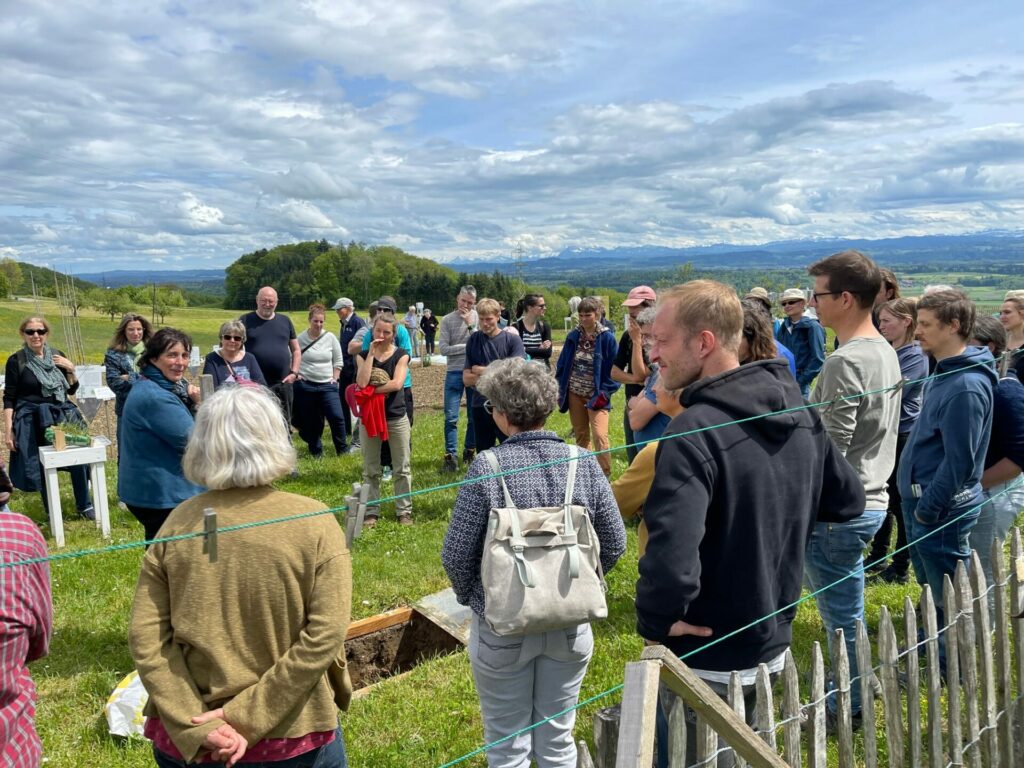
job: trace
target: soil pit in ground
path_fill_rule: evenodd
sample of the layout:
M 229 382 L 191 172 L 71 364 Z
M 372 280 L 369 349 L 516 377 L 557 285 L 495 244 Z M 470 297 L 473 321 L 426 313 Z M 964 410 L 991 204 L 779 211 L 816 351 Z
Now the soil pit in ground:
M 413 609 L 401 609 L 352 624 L 346 644 L 347 662 L 354 689 L 358 690 L 407 671 L 423 661 L 441 655 L 451 654 L 463 647 L 459 640 Z

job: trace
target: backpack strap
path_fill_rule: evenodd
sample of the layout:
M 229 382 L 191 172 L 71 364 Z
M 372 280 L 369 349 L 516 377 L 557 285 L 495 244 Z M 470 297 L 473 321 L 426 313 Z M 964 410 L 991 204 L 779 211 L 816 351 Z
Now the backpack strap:
M 506 508 L 518 509 L 512 500 L 509 492 L 497 458 L 491 448 L 482 452 L 480 455 L 484 457 L 499 481 L 503 492 Z
M 573 523 L 571 510 L 577 466 L 579 461 L 579 450 L 577 445 L 569 445 L 569 459 L 567 471 L 566 488 L 563 507 L 564 521 L 564 535 L 574 537 L 576 533 Z M 574 543 L 567 548 L 569 559 L 569 574 L 572 579 L 578 578 L 580 569 L 578 544 Z
M 517 512 L 518 509 L 513 502 L 501 471 L 500 465 L 492 449 L 488 449 L 480 454 L 485 458 L 493 473 L 497 475 L 502 489 L 506 508 L 510 510 L 509 521 L 511 529 L 511 535 L 509 543 L 515 562 L 518 576 L 524 587 L 531 588 L 535 586 L 532 570 L 525 558 L 525 540 L 523 536 Z

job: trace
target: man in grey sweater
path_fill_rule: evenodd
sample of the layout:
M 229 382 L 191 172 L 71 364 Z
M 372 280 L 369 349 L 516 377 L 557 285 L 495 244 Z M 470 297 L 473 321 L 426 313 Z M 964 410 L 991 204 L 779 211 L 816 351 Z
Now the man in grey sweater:
M 899 395 L 887 389 L 897 385 L 901 377 L 897 354 L 872 323 L 872 304 L 883 282 L 879 268 L 861 252 L 851 250 L 835 254 L 812 265 L 807 272 L 816 279 L 811 305 L 816 307 L 821 324 L 834 330 L 841 345 L 824 362 L 811 397 L 811 402 L 828 403 L 819 408 L 820 418 L 840 451 L 855 470 L 864 486 L 866 501 L 864 515 L 844 523 L 816 523 L 808 543 L 805 571 L 812 590 L 830 587 L 817 596 L 818 609 L 830 637 L 838 627 L 843 629 L 849 659 L 851 679 L 858 675 L 854 642 L 856 621 L 864 619 L 864 587 L 863 552 L 884 520 L 888 503 L 887 482 L 894 465 L 900 408 Z M 851 704 L 855 727 L 860 724 L 860 679 L 851 685 Z M 829 697 L 827 723 L 835 725 L 835 698 Z M 844 399 L 838 399 L 864 392 L 872 394 Z
M 464 389 L 463 376 L 466 343 L 470 335 L 477 329 L 476 290 L 472 285 L 465 285 L 459 291 L 456 301 L 456 309 L 443 317 L 440 323 L 438 346 L 441 354 L 446 356 L 446 373 L 444 397 L 444 412 L 445 416 L 444 431 L 445 454 L 441 472 L 458 473 L 457 453 L 458 421 Z M 471 411 L 467 408 L 467 427 L 464 441 L 463 462 L 468 465 L 473 459 L 475 452 L 475 441 Z

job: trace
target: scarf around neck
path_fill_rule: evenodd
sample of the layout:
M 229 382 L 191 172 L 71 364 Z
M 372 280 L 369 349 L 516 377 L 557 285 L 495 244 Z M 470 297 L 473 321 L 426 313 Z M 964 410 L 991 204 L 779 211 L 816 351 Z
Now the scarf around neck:
M 134 345 L 126 344 L 126 350 L 132 357 L 132 366 L 136 373 L 139 373 L 138 361 L 145 349 L 145 341 L 141 341 Z
M 54 363 L 52 350 L 48 344 L 44 344 L 42 357 L 38 356 L 26 345 L 24 346 L 27 359 L 27 366 L 33 373 L 40 383 L 42 395 L 46 397 L 53 397 L 57 402 L 61 403 L 65 401 L 68 387 L 68 382 L 62 370 Z
M 183 379 L 176 383 L 169 380 L 164 375 L 155 365 L 149 363 L 142 369 L 141 374 L 161 387 L 175 395 L 190 412 L 193 413 L 193 402 L 188 395 L 188 383 Z

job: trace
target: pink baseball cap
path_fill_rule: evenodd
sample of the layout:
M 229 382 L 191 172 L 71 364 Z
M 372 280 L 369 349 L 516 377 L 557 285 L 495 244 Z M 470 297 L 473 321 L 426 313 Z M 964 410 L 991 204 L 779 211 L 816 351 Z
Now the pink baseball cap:
M 637 306 L 647 301 L 656 301 L 657 297 L 655 291 L 650 287 L 645 285 L 641 285 L 631 289 L 626 300 L 622 302 L 622 306 L 630 307 Z

